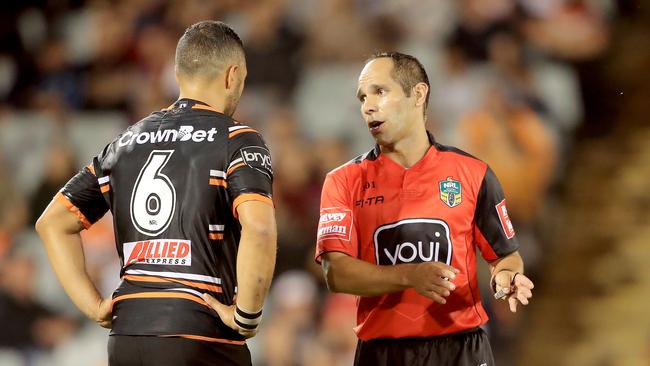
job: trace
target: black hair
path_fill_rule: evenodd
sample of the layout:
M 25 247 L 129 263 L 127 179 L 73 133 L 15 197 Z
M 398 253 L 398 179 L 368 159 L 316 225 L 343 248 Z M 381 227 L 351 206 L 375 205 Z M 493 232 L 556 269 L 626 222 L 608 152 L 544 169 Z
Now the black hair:
M 226 24 L 219 21 L 202 21 L 192 25 L 185 30 L 177 45 L 175 59 L 176 67 L 180 74 L 192 77 L 200 74 L 204 76 L 212 76 L 221 71 L 226 66 L 228 62 L 240 62 L 245 60 L 244 50 L 242 41 L 235 31 Z

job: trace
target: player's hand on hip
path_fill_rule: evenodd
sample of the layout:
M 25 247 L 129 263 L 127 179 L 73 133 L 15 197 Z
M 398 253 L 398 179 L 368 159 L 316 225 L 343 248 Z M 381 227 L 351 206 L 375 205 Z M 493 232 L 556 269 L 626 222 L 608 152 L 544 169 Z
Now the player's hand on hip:
M 503 270 L 496 274 L 494 278 L 495 286 L 495 290 L 497 294 L 501 291 L 507 296 L 503 297 L 508 300 L 510 311 L 514 313 L 517 311 L 518 302 L 525 306 L 529 303 L 529 299 L 532 298 L 532 290 L 534 286 L 533 282 L 523 274 L 507 270 Z
M 457 287 L 451 282 L 460 271 L 457 269 L 441 262 L 425 262 L 411 265 L 407 274 L 407 281 L 418 293 L 429 298 L 438 303 L 442 304 L 446 304 L 446 299 Z
M 257 333 L 257 329 L 252 330 L 244 329 L 238 326 L 235 322 L 234 318 L 234 314 L 236 309 L 236 305 L 227 305 L 223 304 L 209 294 L 203 293 L 203 298 L 207 303 L 218 315 L 224 324 L 246 338 L 251 338 Z
M 94 320 L 102 327 L 109 329 L 113 328 L 112 327 L 112 299 L 108 298 L 109 299 L 104 299 L 99 303 L 97 312 L 96 316 Z

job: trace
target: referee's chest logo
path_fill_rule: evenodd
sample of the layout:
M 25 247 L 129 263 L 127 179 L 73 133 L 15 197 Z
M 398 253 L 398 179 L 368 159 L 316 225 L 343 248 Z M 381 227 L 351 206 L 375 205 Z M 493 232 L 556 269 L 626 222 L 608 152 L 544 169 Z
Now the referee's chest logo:
M 462 203 L 462 187 L 461 182 L 453 179 L 453 177 L 448 177 L 447 179 L 439 182 L 440 199 L 448 206 L 452 208 L 457 206 Z
M 446 222 L 438 219 L 414 218 L 380 226 L 375 230 L 374 237 L 375 252 L 378 265 L 393 265 L 405 263 L 419 263 L 437 261 L 450 264 L 452 257 L 452 246 L 449 227 Z

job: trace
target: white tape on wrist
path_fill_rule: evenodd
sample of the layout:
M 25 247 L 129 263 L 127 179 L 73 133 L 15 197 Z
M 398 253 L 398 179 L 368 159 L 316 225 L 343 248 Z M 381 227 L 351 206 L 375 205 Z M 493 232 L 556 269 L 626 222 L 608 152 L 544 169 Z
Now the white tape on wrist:
M 255 313 L 252 313 L 244 310 L 236 306 L 234 314 L 234 318 L 235 324 L 241 328 L 247 330 L 251 331 L 257 329 L 261 321 L 262 313 L 262 309 Z

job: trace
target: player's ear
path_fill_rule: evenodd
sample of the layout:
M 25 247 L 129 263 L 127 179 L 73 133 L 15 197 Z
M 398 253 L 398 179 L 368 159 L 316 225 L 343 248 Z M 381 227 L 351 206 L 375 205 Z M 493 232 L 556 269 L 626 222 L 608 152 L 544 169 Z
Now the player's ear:
M 226 71 L 226 86 L 225 84 L 226 89 L 231 89 L 237 87 L 237 85 L 238 71 L 240 67 L 239 65 L 233 64 L 228 67 Z
M 174 68 L 174 73 L 175 79 L 177 83 L 177 85 L 180 85 L 179 72 L 177 67 Z
M 419 82 L 421 83 L 417 83 L 413 88 L 413 91 L 415 96 L 415 100 L 416 106 L 424 106 L 426 103 L 426 99 L 429 88 L 426 83 L 422 82 Z

